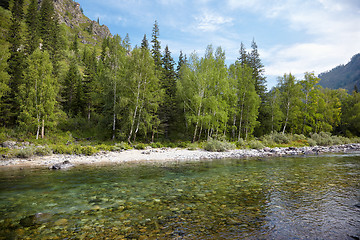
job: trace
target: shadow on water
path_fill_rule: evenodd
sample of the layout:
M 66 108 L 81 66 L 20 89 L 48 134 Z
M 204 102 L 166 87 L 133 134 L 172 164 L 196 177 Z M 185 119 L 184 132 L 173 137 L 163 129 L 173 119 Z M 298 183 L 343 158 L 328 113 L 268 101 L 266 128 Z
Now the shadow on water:
M 163 164 L 118 165 L 97 167 L 77 167 L 66 171 L 28 170 L 0 171 L 0 239 L 50 239 L 54 238 L 69 239 L 117 239 L 237 239 L 241 238 L 252 239 L 358 239 L 360 235 L 360 154 L 335 154 L 312 157 L 265 158 L 261 161 L 241 159 L 235 159 Z

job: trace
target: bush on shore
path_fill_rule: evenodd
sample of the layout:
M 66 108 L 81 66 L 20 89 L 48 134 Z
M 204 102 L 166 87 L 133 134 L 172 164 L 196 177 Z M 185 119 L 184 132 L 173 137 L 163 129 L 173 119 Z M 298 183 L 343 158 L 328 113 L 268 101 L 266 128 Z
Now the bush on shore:
M 221 141 L 213 139 L 210 139 L 205 143 L 204 148 L 205 150 L 213 152 L 222 152 L 235 149 L 237 147 L 233 144 L 225 141 Z

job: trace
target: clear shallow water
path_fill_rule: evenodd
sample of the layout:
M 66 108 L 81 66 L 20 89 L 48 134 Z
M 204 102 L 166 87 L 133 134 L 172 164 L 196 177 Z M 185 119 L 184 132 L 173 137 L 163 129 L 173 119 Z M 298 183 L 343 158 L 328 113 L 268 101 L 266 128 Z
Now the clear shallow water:
M 261 160 L 216 160 L 212 161 L 142 165 L 119 165 L 96 167 L 79 167 L 64 171 L 34 170 L 0 170 L 0 239 L 189 239 L 358 239 L 360 234 L 360 203 L 360 153 L 301 157 L 268 158 Z

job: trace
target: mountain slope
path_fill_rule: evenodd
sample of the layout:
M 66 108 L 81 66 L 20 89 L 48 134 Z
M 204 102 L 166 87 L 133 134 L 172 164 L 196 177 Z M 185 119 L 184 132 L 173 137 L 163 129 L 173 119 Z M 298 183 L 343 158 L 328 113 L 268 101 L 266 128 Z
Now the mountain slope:
M 359 90 L 360 88 L 360 53 L 352 57 L 350 62 L 345 65 L 340 65 L 327 72 L 319 74 L 319 77 L 321 80 L 319 84 L 325 88 L 336 89 L 343 88 L 353 92 L 355 84 Z
M 91 20 L 83 14 L 79 3 L 75 2 L 72 0 L 54 0 L 54 6 L 55 10 L 58 14 L 58 19 L 60 24 L 65 23 L 69 27 L 75 32 L 77 32 L 78 36 L 81 40 L 80 41 L 85 44 L 95 44 L 102 41 L 105 37 L 112 36 L 107 26 L 98 24 L 98 22 Z

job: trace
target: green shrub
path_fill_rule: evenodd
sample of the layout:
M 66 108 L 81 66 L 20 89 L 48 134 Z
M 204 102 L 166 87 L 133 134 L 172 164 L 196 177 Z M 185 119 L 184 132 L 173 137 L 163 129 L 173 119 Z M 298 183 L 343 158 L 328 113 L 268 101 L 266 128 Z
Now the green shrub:
M 351 138 L 350 141 L 352 143 L 360 143 L 360 137 L 353 137 L 355 138 Z
M 324 146 L 328 146 L 333 144 L 333 140 L 331 136 L 331 133 L 325 132 L 322 132 L 318 133 L 310 134 L 311 139 L 315 141 L 317 145 Z
M 317 145 L 316 141 L 310 138 L 307 140 L 309 146 L 312 147 Z
M 116 143 L 114 147 L 113 148 L 114 151 L 118 151 L 131 149 L 131 147 L 128 143 L 124 142 L 119 142 L 121 143 Z
M 228 142 L 223 142 L 218 140 L 210 139 L 205 143 L 204 148 L 205 150 L 213 152 L 222 152 L 234 149 L 237 147 L 233 144 Z
M 241 137 L 240 140 L 235 143 L 237 148 L 241 149 L 246 148 L 247 144 L 246 141 L 244 141 Z
M 96 148 L 98 151 L 112 151 L 114 150 L 114 146 L 112 146 L 104 144 L 99 144 L 101 145 L 97 145 Z
M 54 154 L 73 154 L 73 149 L 71 145 L 65 145 L 61 144 L 59 145 L 52 145 L 51 147 L 53 151 Z
M 181 141 L 177 143 L 177 147 L 182 148 L 187 148 L 190 144 L 190 142 L 182 141 Z
M 143 143 L 139 143 L 135 145 L 134 148 L 139 150 L 143 150 L 146 149 L 147 145 Z
M 9 152 L 9 148 L 0 147 L 0 155 L 5 155 Z
M 81 155 L 83 153 L 82 150 L 82 146 L 78 145 L 70 145 L 72 148 L 72 154 Z
M 154 142 L 149 145 L 153 148 L 161 148 L 164 146 L 159 142 Z
M 265 147 L 262 143 L 263 142 L 261 142 L 257 140 L 253 140 L 248 143 L 248 144 L 251 149 L 261 149 Z
M 82 147 L 81 148 L 81 153 L 85 155 L 89 156 L 93 155 L 99 151 L 94 147 L 90 146 L 84 146 Z
M 306 140 L 306 139 L 305 135 L 302 134 L 298 135 L 300 134 L 295 134 L 291 136 L 291 140 L 294 141 Z
M 26 148 L 20 149 L 16 149 L 14 152 L 15 157 L 22 158 L 29 158 L 33 156 L 34 156 L 35 150 L 33 147 L 28 147 Z
M 188 144 L 187 149 L 193 151 L 199 149 L 200 147 L 199 143 L 195 142 L 196 143 L 192 143 Z
M 36 154 L 34 155 L 43 156 L 51 155 L 53 152 L 51 148 L 47 146 L 37 146 L 35 149 L 34 153 Z

